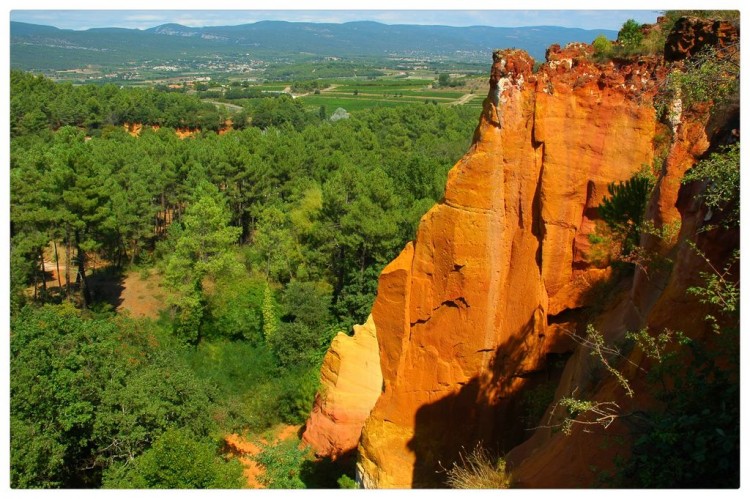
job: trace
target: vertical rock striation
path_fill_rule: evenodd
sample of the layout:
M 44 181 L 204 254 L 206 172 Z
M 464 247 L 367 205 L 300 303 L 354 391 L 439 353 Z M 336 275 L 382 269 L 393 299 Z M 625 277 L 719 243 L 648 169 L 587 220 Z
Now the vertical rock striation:
M 582 249 L 594 229 L 596 209 L 611 181 L 625 180 L 653 160 L 654 112 L 648 96 L 653 86 L 649 64 L 625 68 L 597 67 L 588 61 L 589 46 L 577 45 L 565 49 L 551 48 L 546 65 L 536 74 L 531 73 L 532 61 L 524 52 L 510 50 L 495 53 L 490 90 L 471 149 L 450 171 L 444 200 L 423 216 L 414 242 L 382 274 L 373 313 L 380 347 L 384 390 L 366 423 L 359 448 L 358 475 L 366 487 L 418 487 L 438 485 L 445 478 L 438 472 L 456 458 L 460 450 L 480 441 L 489 446 L 508 449 L 524 438 L 518 415 L 518 391 L 543 364 L 547 354 L 566 349 L 560 329 L 548 327 L 548 317 L 580 306 L 586 294 L 607 271 L 590 266 Z
M 371 317 L 376 331 L 383 385 L 359 439 L 357 470 L 359 482 L 367 488 L 433 487 L 444 483 L 444 473 L 463 450 L 479 443 L 493 451 L 507 452 L 523 486 L 590 486 L 595 478 L 589 466 L 592 458 L 612 459 L 603 446 L 588 449 L 584 437 L 567 440 L 543 428 L 532 436 L 523 428 L 520 394 L 540 377 L 549 378 L 549 358 L 573 352 L 575 346 L 564 332 L 573 315 L 596 299 L 597 286 L 609 277 L 610 269 L 590 257 L 590 237 L 599 219 L 597 211 L 610 183 L 625 180 L 654 163 L 654 150 L 659 138 L 652 99 L 667 70 L 661 57 L 647 57 L 631 63 L 593 64 L 591 46 L 573 43 L 563 49 L 552 45 L 542 68 L 532 74 L 533 60 L 522 51 L 508 50 L 494 53 L 489 91 L 470 151 L 450 170 L 444 199 L 421 219 L 416 238 L 382 272 Z M 686 119 L 676 116 L 663 170 L 647 211 L 657 228 L 679 220 L 690 203 L 678 192 L 682 175 L 710 145 L 708 115 Z M 673 324 L 667 317 L 690 280 L 669 274 L 660 279 L 637 271 L 633 285 L 594 322 L 614 338 L 646 323 Z M 587 355 L 578 349 L 563 373 L 557 395 L 569 392 L 586 375 Z M 322 436 L 308 440 L 325 453 L 326 441 L 341 428 L 334 424 L 317 431 Z M 644 236 L 642 243 L 651 250 L 664 253 L 672 250 Z M 604 382 L 598 393 L 611 396 L 617 384 Z M 731 40 L 726 28 L 710 25 L 722 40 Z M 316 414 L 326 412 L 319 401 L 308 425 L 314 427 Z M 683 316 L 692 322 L 704 311 L 696 308 Z M 351 436 L 359 433 L 352 424 L 343 431 Z M 682 229 L 695 232 L 695 222 Z

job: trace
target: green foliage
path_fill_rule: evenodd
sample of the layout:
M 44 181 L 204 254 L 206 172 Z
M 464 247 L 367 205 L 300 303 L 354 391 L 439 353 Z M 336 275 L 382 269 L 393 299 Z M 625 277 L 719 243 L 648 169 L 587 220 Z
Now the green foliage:
M 269 127 L 281 127 L 285 125 L 292 126 L 296 131 L 301 131 L 310 119 L 301 102 L 285 94 L 275 98 L 266 98 L 261 100 L 255 105 L 251 111 L 251 122 L 253 126 L 265 129 Z
M 175 310 L 174 325 L 174 332 L 176 336 L 189 343 L 195 343 L 199 340 L 204 317 L 205 301 L 199 287 L 193 290 L 182 290 L 182 294 L 177 298 L 173 300 L 173 305 Z
M 643 39 L 643 34 L 641 30 L 641 25 L 632 19 L 628 19 L 623 25 L 618 33 L 618 37 L 617 40 L 628 50 L 634 50 L 638 48 Z
M 216 392 L 201 380 L 178 355 L 165 349 L 160 349 L 149 353 L 139 366 L 126 377 L 117 376 L 109 380 L 101 396 L 94 434 L 102 450 L 98 457 L 108 465 L 117 462 L 130 459 L 146 450 L 158 436 L 170 428 L 181 428 L 189 432 L 196 438 L 207 438 L 216 428 L 213 421 L 205 416 L 206 410 L 216 403 Z
M 605 197 L 598 209 L 599 214 L 613 233 L 620 239 L 622 246 L 622 254 L 627 256 L 639 243 L 640 236 L 639 228 L 642 223 L 649 194 L 653 186 L 652 181 L 646 177 L 637 175 L 624 182 L 614 182 L 608 185 L 609 197 Z
M 626 334 L 626 339 L 638 346 L 654 365 L 646 374 L 653 394 L 661 403 L 659 408 L 625 414 L 615 402 L 578 399 L 575 392 L 559 400 L 557 405 L 567 412 L 558 426 L 569 435 L 575 426 L 599 426 L 606 428 L 617 419 L 626 418 L 631 424 L 634 439 L 629 458 L 618 461 L 616 474 L 608 478 L 610 485 L 649 488 L 737 488 L 739 484 L 739 344 L 738 284 L 730 277 L 740 255 L 736 253 L 727 261 L 723 271 L 718 271 L 708 262 L 713 272 L 701 274 L 705 285 L 691 287 L 688 292 L 704 303 L 713 305 L 717 310 L 706 316 L 706 320 L 718 335 L 709 348 L 702 342 L 692 341 L 681 333 L 665 330 L 655 335 L 646 329 Z M 632 362 L 616 347 L 605 344 L 602 336 L 590 326 L 587 338 L 579 342 L 591 350 L 625 389 L 632 394 L 632 380 L 626 378 L 615 362 L 628 363 L 639 372 L 645 372 L 644 368 Z
M 100 485 L 102 472 L 113 466 L 123 466 L 147 450 L 158 437 L 171 428 L 181 428 L 197 439 L 208 437 L 215 429 L 212 421 L 204 416 L 215 403 L 213 391 L 198 379 L 178 356 L 180 345 L 170 345 L 160 348 L 156 339 L 138 323 L 121 319 L 84 319 L 70 306 L 48 306 L 37 309 L 27 306 L 11 319 L 11 482 L 14 487 L 95 487 Z
M 357 489 L 358 487 L 356 481 L 347 475 L 343 475 L 336 481 L 340 489 Z
M 214 186 L 203 182 L 194 195 L 196 201 L 189 206 L 180 222 L 181 226 L 174 248 L 174 253 L 167 263 L 165 277 L 168 283 L 178 290 L 184 287 L 191 289 L 206 278 L 214 279 L 220 275 L 230 276 L 239 272 L 239 266 L 234 255 L 230 250 L 240 237 L 238 228 L 229 226 L 230 216 L 225 201 Z
M 301 451 L 298 447 L 299 442 L 293 439 L 289 439 L 273 445 L 266 446 L 256 458 L 257 462 L 262 465 L 265 469 L 264 473 L 259 477 L 260 481 L 269 488 L 274 489 L 304 489 L 306 487 L 300 476 L 301 467 L 307 453 L 306 449 Z
M 631 486 L 658 488 L 739 488 L 740 402 L 739 387 L 739 288 L 737 283 L 730 280 L 730 268 L 738 262 L 739 254 L 735 253 L 728 261 L 724 270 L 701 274 L 705 285 L 692 287 L 687 291 L 715 309 L 706 319 L 719 336 L 713 348 L 707 350 L 701 343 L 689 341 L 678 335 L 678 342 L 688 348 L 676 351 L 667 356 L 661 355 L 659 373 L 669 374 L 673 385 L 662 384 L 656 395 L 664 404 L 664 411 L 649 411 L 646 427 L 636 437 L 630 459 L 622 463 L 618 471 L 618 480 Z M 647 345 L 666 344 L 670 338 L 660 334 Z
M 739 100 L 739 67 L 737 47 L 733 46 L 719 49 L 710 46 L 706 46 L 697 54 L 688 59 L 682 67 L 675 69 L 669 73 L 665 87 L 657 100 L 667 104 L 679 99 L 683 110 L 690 110 L 695 104 L 711 102 L 716 106 Z
M 196 96 L 144 88 L 120 88 L 111 84 L 98 86 L 94 85 L 73 86 L 69 84 L 56 85 L 46 78 L 14 70 L 11 73 L 11 133 L 13 137 L 69 126 L 82 127 L 91 132 L 102 129 L 106 125 L 121 125 L 125 123 L 139 123 L 178 128 L 200 128 L 206 130 L 217 130 L 225 121 L 213 105 L 202 103 Z
M 701 345 L 691 342 L 689 348 L 670 358 L 663 370 L 680 373 L 673 377 L 674 386 L 657 394 L 664 402 L 664 411 L 649 411 L 643 430 L 636 434 L 631 458 L 620 465 L 617 477 L 619 482 L 629 486 L 655 488 L 739 488 L 739 395 L 737 329 L 725 330 L 723 334 L 732 336 L 717 350 L 708 353 Z M 684 365 L 689 362 L 691 367 L 685 371 Z
M 669 10 L 664 12 L 664 15 L 669 23 L 673 23 L 682 17 L 695 17 L 704 19 L 733 21 L 738 21 L 740 17 L 740 12 L 736 10 Z
M 213 291 L 207 298 L 207 318 L 204 327 L 204 333 L 206 337 L 219 338 L 227 338 L 233 340 L 245 340 L 257 345 L 264 340 L 264 315 L 266 283 L 262 280 L 238 275 L 233 278 L 220 277 Z
M 209 278 L 214 280 L 220 275 L 230 278 L 240 272 L 240 265 L 231 249 L 238 239 L 240 231 L 238 228 L 229 226 L 230 215 L 216 188 L 204 182 L 195 194 L 197 201 L 188 207 L 180 224 L 170 225 L 170 235 L 174 240 L 174 250 L 166 261 L 165 281 L 175 292 L 177 296 L 174 302 L 177 314 L 175 331 L 178 336 L 193 344 L 198 340 L 205 311 L 205 298 L 202 287 L 204 279 Z
M 699 274 L 705 285 L 695 286 L 688 288 L 688 293 L 697 297 L 701 303 L 711 305 L 717 310 L 719 317 L 713 314 L 709 314 L 705 318 L 711 325 L 715 333 L 720 333 L 722 324 L 733 324 L 739 322 L 740 290 L 739 279 L 734 278 L 735 272 L 734 268 L 739 265 L 739 250 L 734 251 L 722 270 L 716 269 L 697 247 L 692 247 L 702 257 L 711 269 L 711 272 L 700 272 Z
M 303 424 L 311 413 L 313 402 L 319 386 L 320 367 L 316 364 L 313 368 L 289 370 L 285 376 L 278 381 L 278 408 L 277 412 L 282 421 L 288 424 Z
M 262 307 L 263 321 L 263 334 L 266 341 L 269 342 L 276 336 L 276 332 L 278 329 L 278 318 L 276 312 L 276 306 L 272 291 L 267 282 L 263 292 L 263 303 Z
M 740 143 L 735 143 L 709 155 L 709 157 L 697 163 L 683 178 L 683 183 L 696 182 L 705 182 L 706 186 L 699 196 L 711 211 L 721 212 L 723 216 L 720 225 L 724 228 L 736 227 L 740 223 Z
M 272 123 L 263 131 L 253 126 L 223 134 L 203 133 L 182 141 L 167 126 L 186 125 L 204 112 L 184 95 L 138 89 L 125 91 L 109 84 L 95 88 L 73 87 L 16 72 L 12 73 L 11 234 L 12 344 L 32 333 L 41 341 L 38 360 L 24 347 L 12 356 L 11 452 L 14 487 L 93 487 L 130 480 L 156 487 L 161 475 L 157 463 L 169 446 L 140 459 L 175 428 L 187 430 L 201 446 L 227 431 L 262 431 L 279 422 L 301 423 L 309 412 L 317 388 L 320 363 L 334 333 L 368 317 L 380 271 L 413 236 L 419 218 L 442 194 L 448 170 L 467 148 L 477 116 L 461 108 L 412 106 L 353 112 L 348 119 L 323 123 L 283 97 L 273 104 L 246 104 L 247 112 L 268 111 L 269 120 L 281 119 L 281 129 Z M 34 312 L 24 291 L 41 277 L 39 258 L 53 240 L 70 270 L 71 283 L 54 296 L 37 286 L 37 301 L 64 298 L 68 289 L 76 302 L 76 263 L 81 260 L 84 277 L 93 259 L 138 269 L 145 275 L 153 262 L 164 275 L 173 308 L 157 322 L 128 322 L 92 299 L 85 320 L 66 308 Z M 159 131 L 145 126 L 136 139 L 121 128 L 122 121 L 161 124 Z M 303 465 L 304 482 L 314 484 L 322 465 Z M 325 484 L 334 488 L 342 470 L 334 470 Z M 162 440 L 178 446 L 181 437 Z
M 555 411 L 559 406 L 565 410 L 565 416 L 558 428 L 566 435 L 571 436 L 574 426 L 600 426 L 606 429 L 620 416 L 620 409 L 619 405 L 611 401 L 604 401 L 602 402 L 576 398 L 574 395 L 561 397 L 555 407 Z
M 597 61 L 601 61 L 605 60 L 610 56 L 613 51 L 613 47 L 611 41 L 604 35 L 598 35 L 592 43 L 594 50 L 594 56 Z
M 265 445 L 256 459 L 265 469 L 265 473 L 258 478 L 270 489 L 314 489 L 357 488 L 356 483 L 347 473 L 353 473 L 352 469 L 345 471 L 340 463 L 334 462 L 327 458 L 315 459 L 309 448 L 300 449 L 300 441 L 296 439 L 290 439 L 270 445 Z
M 148 488 L 171 489 L 243 488 L 244 480 L 242 465 L 236 460 L 226 461 L 217 455 L 216 445 L 208 441 L 196 439 L 195 435 L 184 429 L 171 429 L 158 437 L 151 448 L 125 466 L 113 467 L 104 477 L 104 488 Z
M 45 488 L 96 485 L 96 471 L 85 471 L 92 459 L 95 446 L 93 430 L 97 417 L 97 409 L 107 380 L 117 368 L 116 352 L 119 346 L 116 326 L 106 321 L 84 321 L 72 307 L 57 307 L 47 306 L 40 309 L 25 307 L 11 322 L 11 387 L 11 486 L 18 488 L 41 487 Z
M 331 292 L 330 286 L 324 283 L 292 281 L 286 288 L 282 297 L 281 310 L 281 320 L 278 329 L 270 339 L 270 344 L 281 365 L 286 367 L 297 366 L 309 366 L 319 363 L 333 336 L 330 324 L 332 318 L 330 314 Z

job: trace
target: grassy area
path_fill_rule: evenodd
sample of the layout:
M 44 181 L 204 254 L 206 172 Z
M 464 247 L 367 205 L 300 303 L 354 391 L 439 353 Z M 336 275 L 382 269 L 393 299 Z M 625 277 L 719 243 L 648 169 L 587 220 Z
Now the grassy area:
M 327 88 L 308 92 L 298 97 L 308 110 L 316 111 L 323 105 L 329 114 L 340 107 L 350 111 L 358 111 L 374 107 L 391 107 L 416 104 L 443 105 L 453 105 L 460 101 L 464 105 L 479 109 L 486 91 L 486 82 L 475 79 L 468 80 L 466 86 L 451 88 L 431 88 L 436 80 L 429 78 L 404 78 L 384 77 L 375 79 L 355 78 L 324 78 L 316 80 L 318 84 Z M 251 89 L 272 92 L 279 92 L 294 85 L 293 80 L 252 85 Z M 244 105 L 250 102 L 246 99 L 234 99 L 230 102 L 236 105 Z M 461 100 L 467 95 L 472 97 Z
M 311 110 L 315 110 L 324 105 L 329 113 L 333 112 L 336 108 L 341 107 L 351 112 L 374 107 L 390 107 L 413 104 L 446 105 L 452 104 L 468 94 L 475 94 L 466 104 L 480 108 L 483 98 L 484 90 L 477 88 L 430 88 L 435 81 L 431 79 L 383 78 L 371 80 L 337 80 L 333 88 L 326 89 L 317 94 L 310 94 L 299 99 Z
M 292 83 L 281 83 L 267 83 L 255 85 L 251 85 L 250 88 L 262 91 L 282 91 Z

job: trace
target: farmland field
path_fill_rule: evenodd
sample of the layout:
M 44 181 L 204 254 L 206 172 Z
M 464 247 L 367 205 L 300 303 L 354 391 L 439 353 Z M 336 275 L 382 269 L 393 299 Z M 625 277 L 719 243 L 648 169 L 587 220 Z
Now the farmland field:
M 420 78 L 396 78 L 389 77 L 378 79 L 339 79 L 317 80 L 317 84 L 323 88 L 313 91 L 295 92 L 291 93 L 310 111 L 317 111 L 323 105 L 329 115 L 339 107 L 351 112 L 376 107 L 391 107 L 415 104 L 444 105 L 465 105 L 479 109 L 487 90 L 487 82 L 483 79 L 472 78 L 465 80 L 461 86 L 438 88 L 436 79 Z M 264 91 L 284 91 L 294 87 L 294 81 L 266 83 L 258 85 L 249 85 L 248 88 Z M 231 101 L 239 104 L 248 101 Z

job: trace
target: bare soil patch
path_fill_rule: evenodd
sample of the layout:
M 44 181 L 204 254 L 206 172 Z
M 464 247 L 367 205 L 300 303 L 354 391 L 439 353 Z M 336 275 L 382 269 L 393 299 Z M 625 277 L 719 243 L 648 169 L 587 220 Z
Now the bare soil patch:
M 268 438 L 255 436 L 243 436 L 236 434 L 231 434 L 225 437 L 226 450 L 228 457 L 237 457 L 245 469 L 244 474 L 249 488 L 266 488 L 258 479 L 265 472 L 264 468 L 255 459 L 265 446 L 298 437 L 301 426 L 297 425 L 279 425 L 271 431 L 270 443 Z

